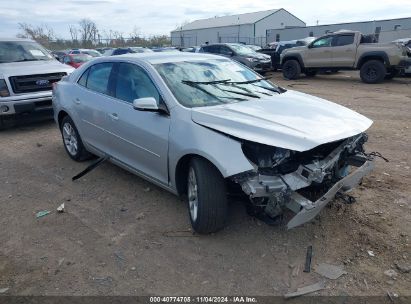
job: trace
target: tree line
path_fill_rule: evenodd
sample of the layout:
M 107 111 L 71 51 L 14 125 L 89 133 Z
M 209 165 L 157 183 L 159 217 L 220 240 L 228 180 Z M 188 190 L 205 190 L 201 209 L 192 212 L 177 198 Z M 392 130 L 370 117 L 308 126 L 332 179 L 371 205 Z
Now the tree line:
M 70 34 L 71 39 L 63 39 L 58 37 L 53 29 L 47 24 L 36 26 L 26 23 L 18 23 L 20 33 L 16 37 L 33 39 L 45 47 L 51 50 L 58 50 L 76 48 L 90 48 L 113 47 L 138 46 L 148 47 L 163 46 L 171 45 L 170 37 L 166 35 L 156 35 L 148 37 L 143 36 L 139 28 L 135 27 L 132 32 L 125 36 L 122 32 L 110 30 L 99 30 L 96 23 L 90 19 L 82 19 L 75 25 L 70 25 L 68 29 Z

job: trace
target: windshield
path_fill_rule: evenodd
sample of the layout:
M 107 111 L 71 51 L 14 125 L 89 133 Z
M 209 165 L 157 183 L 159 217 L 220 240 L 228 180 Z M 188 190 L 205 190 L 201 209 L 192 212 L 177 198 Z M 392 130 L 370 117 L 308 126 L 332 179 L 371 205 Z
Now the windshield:
M 247 56 L 254 55 L 258 55 L 254 50 L 248 47 L 242 45 L 236 44 L 230 44 L 229 46 L 239 55 L 243 55 Z
M 91 60 L 93 57 L 89 55 L 72 55 L 71 58 L 72 56 L 72 61 L 75 63 L 83 63 Z
M 93 57 L 100 57 L 102 56 L 101 53 L 97 52 L 99 51 L 91 50 L 83 50 L 82 53 L 89 55 Z
M 27 61 L 50 60 L 54 60 L 53 56 L 48 52 L 41 46 L 35 42 L 27 41 L 0 41 L 0 63 L 5 63 Z
M 278 94 L 279 89 L 269 82 L 261 78 L 261 76 L 244 66 L 236 63 L 228 59 L 209 59 L 205 60 L 163 63 L 154 65 L 154 66 L 173 93 L 176 98 L 183 106 L 190 107 L 195 107 L 210 106 L 225 103 L 235 102 L 268 96 Z M 240 82 L 256 81 L 252 83 L 240 83 Z

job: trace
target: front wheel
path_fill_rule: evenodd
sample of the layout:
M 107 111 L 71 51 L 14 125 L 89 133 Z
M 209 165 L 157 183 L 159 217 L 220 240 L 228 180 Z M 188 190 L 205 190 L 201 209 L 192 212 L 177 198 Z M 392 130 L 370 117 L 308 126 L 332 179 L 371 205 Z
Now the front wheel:
M 88 159 L 91 155 L 85 148 L 83 144 L 80 136 L 77 129 L 72 120 L 69 116 L 65 116 L 61 122 L 61 132 L 65 150 L 72 159 L 76 161 L 82 161 Z
M 301 71 L 301 67 L 298 61 L 294 60 L 288 60 L 283 64 L 282 69 L 284 78 L 290 80 L 298 79 L 300 77 Z
M 379 83 L 383 81 L 386 75 L 386 69 L 383 62 L 378 60 L 370 60 L 366 62 L 365 62 L 361 68 L 360 71 L 360 76 L 363 82 L 370 84 L 372 84 Z
M 198 158 L 193 158 L 190 163 L 187 181 L 188 179 L 187 188 L 189 215 L 192 226 L 195 231 L 202 234 L 206 234 L 218 231 L 224 227 L 226 220 L 228 206 L 227 199 L 225 180 L 216 167 L 204 159 Z

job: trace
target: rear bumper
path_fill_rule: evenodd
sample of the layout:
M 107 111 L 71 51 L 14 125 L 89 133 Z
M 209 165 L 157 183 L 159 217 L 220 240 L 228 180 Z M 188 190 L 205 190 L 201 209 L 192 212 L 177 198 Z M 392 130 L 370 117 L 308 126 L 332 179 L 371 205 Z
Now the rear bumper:
M 267 61 L 269 62 L 265 62 L 257 63 L 254 67 L 253 65 L 253 70 L 259 72 L 264 71 L 262 72 L 266 71 L 270 71 L 272 68 L 272 66 L 271 61 Z
M 293 211 L 301 210 L 287 223 L 287 228 L 290 229 L 298 226 L 310 221 L 316 217 L 321 211 L 335 196 L 339 192 L 347 192 L 358 186 L 364 176 L 371 172 L 374 168 L 374 161 L 368 159 L 362 166 L 357 168 L 356 170 L 339 181 L 330 188 L 324 195 L 314 202 L 312 202 L 296 192 L 292 193 L 290 202 L 286 206 Z

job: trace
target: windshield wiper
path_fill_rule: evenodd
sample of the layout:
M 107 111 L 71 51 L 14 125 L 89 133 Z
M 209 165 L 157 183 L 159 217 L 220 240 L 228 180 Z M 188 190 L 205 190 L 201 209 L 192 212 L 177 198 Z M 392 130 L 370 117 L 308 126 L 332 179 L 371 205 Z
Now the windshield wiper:
M 261 86 L 259 85 L 253 84 L 254 86 L 265 89 L 270 91 L 275 92 L 280 94 L 286 92 L 287 90 L 283 88 L 278 86 L 277 88 L 273 88 Z
M 245 93 L 237 91 L 224 89 L 220 88 L 219 89 L 223 91 L 237 94 L 250 97 L 254 98 L 258 98 L 259 100 L 260 96 L 250 93 Z
M 224 85 L 229 85 L 238 84 L 235 82 L 230 82 L 231 79 L 226 79 L 224 80 L 219 80 L 209 81 L 203 82 L 186 80 L 182 80 L 182 83 L 193 86 L 206 93 L 215 97 L 217 96 L 200 87 L 200 85 L 219 85 L 217 84 Z M 245 93 L 232 90 L 228 90 L 220 88 L 216 86 L 213 86 L 223 91 L 236 94 L 254 98 L 260 98 L 259 96 L 251 93 Z M 252 80 L 253 83 L 257 80 Z M 240 84 L 242 83 L 241 81 Z
M 262 78 L 253 80 L 243 81 L 238 81 L 228 82 L 226 83 L 235 84 L 250 84 L 266 80 L 267 80 L 271 79 L 269 77 L 266 77 Z
M 183 79 L 182 83 L 186 84 L 199 90 L 205 93 L 206 94 L 218 99 L 223 98 L 225 98 L 240 101 L 244 101 L 247 99 L 241 98 L 232 97 L 226 96 L 218 96 L 206 90 L 199 85 L 204 83 L 193 82 L 191 81 L 184 81 Z
M 199 84 L 210 85 L 215 84 L 226 83 L 230 81 L 232 79 L 226 79 L 224 80 L 218 80 L 202 82 L 198 81 L 182 80 L 182 83 L 187 84 Z

